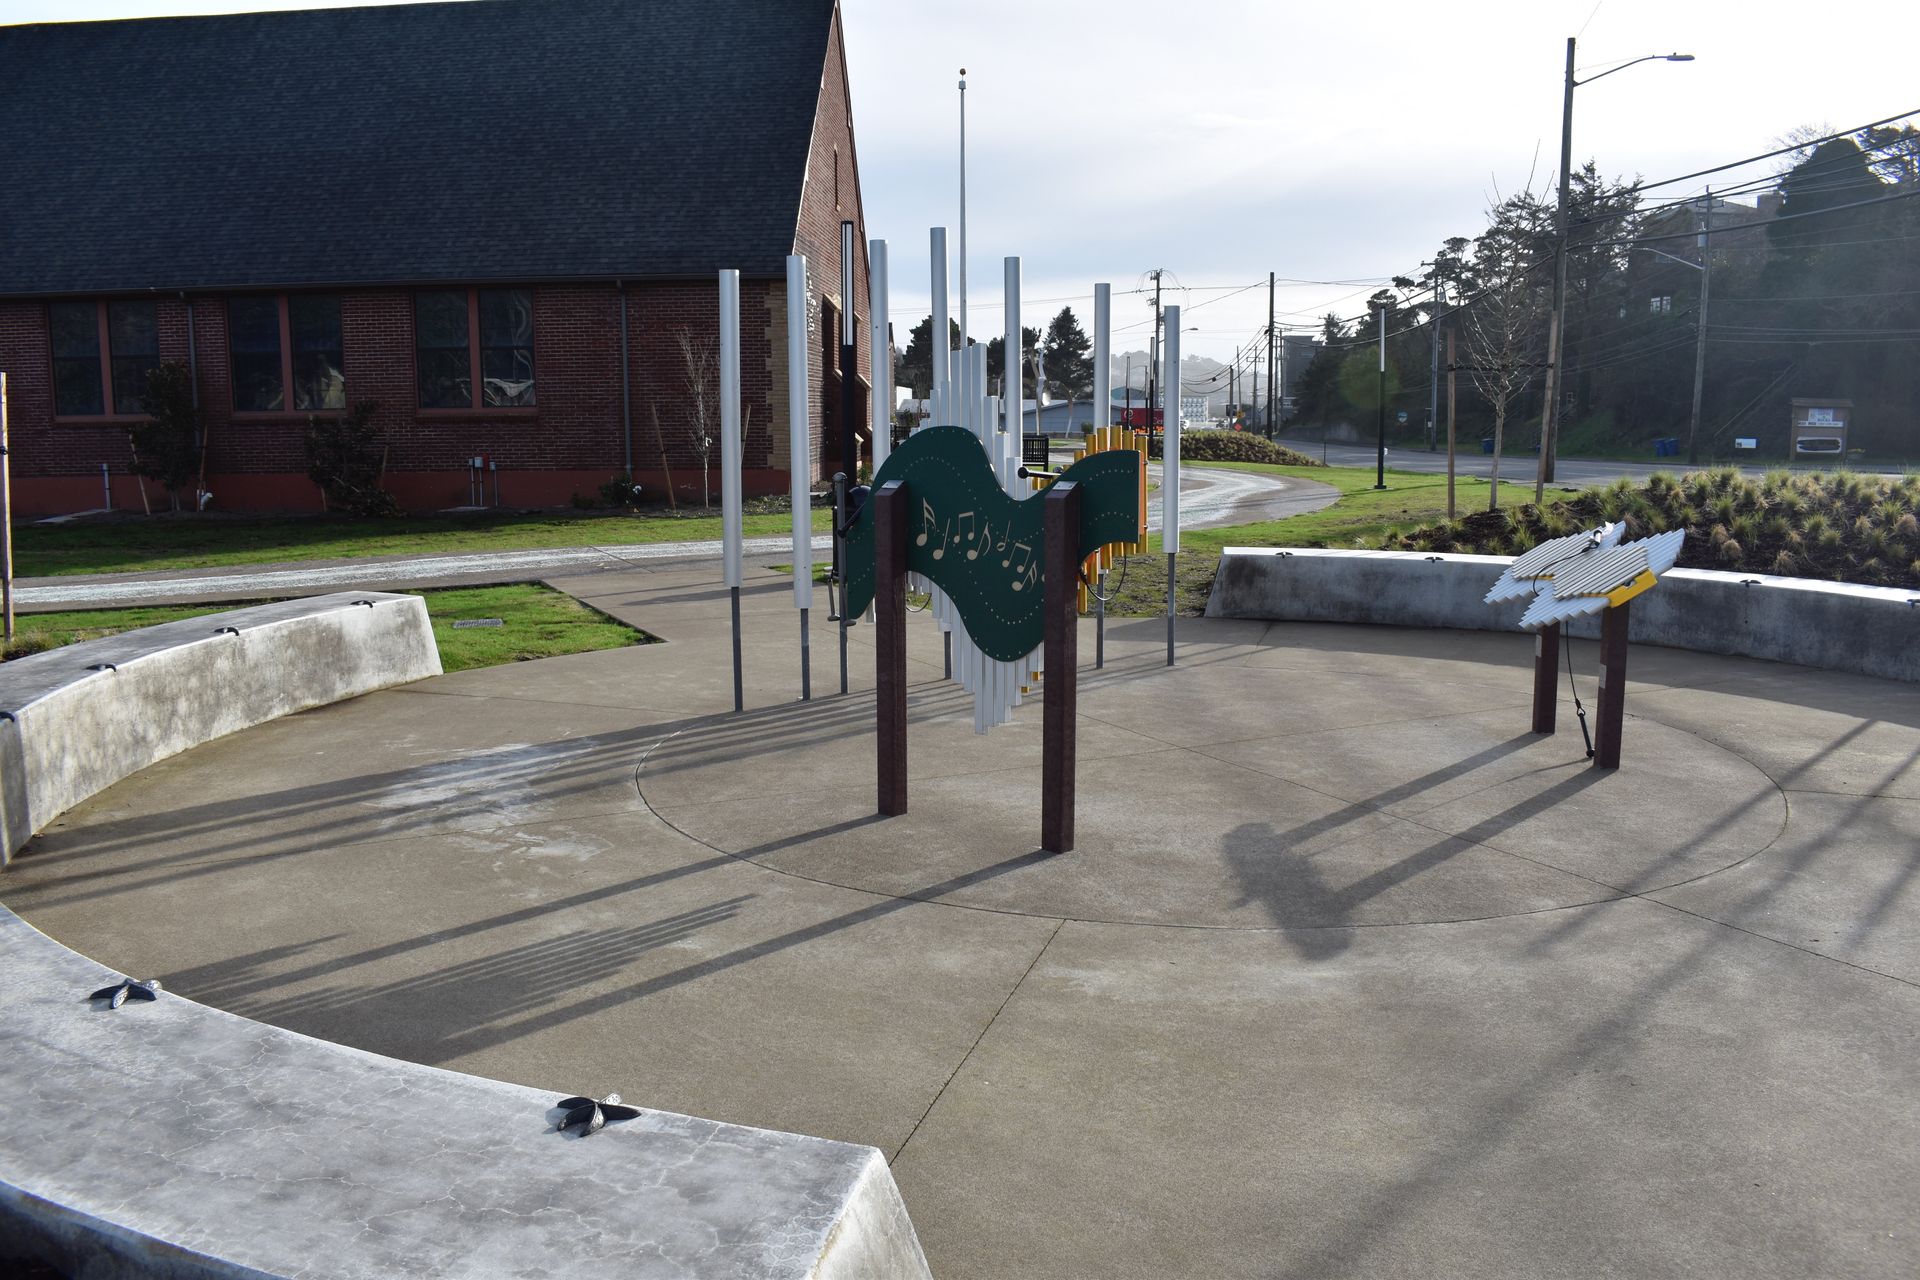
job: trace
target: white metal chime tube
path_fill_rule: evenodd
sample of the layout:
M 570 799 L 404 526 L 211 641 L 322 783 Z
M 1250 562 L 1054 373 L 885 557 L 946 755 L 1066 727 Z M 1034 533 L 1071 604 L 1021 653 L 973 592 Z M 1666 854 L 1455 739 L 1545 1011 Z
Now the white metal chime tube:
M 1021 435 L 1024 375 L 1020 318 L 1021 314 L 1020 295 L 1021 267 L 1019 257 L 1007 257 L 1004 262 L 1005 272 L 1004 290 L 1005 328 L 1002 398 L 1005 406 L 1005 429 L 1016 443 Z
M 1094 299 L 1094 336 L 1093 340 L 1094 390 L 1095 403 L 1092 424 L 1096 429 L 1111 426 L 1110 313 L 1111 284 L 1096 283 Z
M 718 272 L 720 360 L 721 491 L 723 514 L 722 537 L 725 585 L 737 589 L 742 585 L 743 518 L 740 349 L 740 278 L 739 271 L 730 269 Z
M 872 372 L 871 421 L 873 466 L 875 477 L 891 451 L 893 407 L 891 343 L 888 292 L 887 241 L 875 239 L 869 244 L 869 316 Z
M 951 401 L 950 318 L 948 304 L 948 260 L 945 228 L 937 227 L 930 230 L 932 309 L 930 325 L 930 359 L 932 382 L 930 405 L 933 425 L 951 425 L 956 421 Z
M 790 494 L 792 509 L 792 569 L 795 607 L 805 610 L 812 606 L 811 470 L 808 357 L 808 324 L 809 306 L 806 259 L 802 254 L 787 257 L 788 421 L 790 453 Z

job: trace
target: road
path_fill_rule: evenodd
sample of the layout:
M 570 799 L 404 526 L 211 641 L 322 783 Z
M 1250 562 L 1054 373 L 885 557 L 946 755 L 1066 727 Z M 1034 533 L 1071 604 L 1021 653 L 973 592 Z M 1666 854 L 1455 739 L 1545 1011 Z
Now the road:
M 1608 483 L 1624 477 L 1639 480 L 1660 472 L 1675 473 L 1690 470 L 1679 458 L 1658 462 L 1631 462 L 1560 457 L 1556 469 L 1556 485 L 1574 487 Z M 1430 453 L 1423 450 L 1390 448 L 1387 461 L 1389 468 L 1422 473 L 1445 473 L 1445 452 Z M 1370 468 L 1377 462 L 1374 446 L 1331 443 L 1325 445 L 1325 461 L 1338 466 Z M 1501 460 L 1502 484 L 1510 482 L 1532 487 L 1538 466 L 1536 456 L 1504 456 Z M 1493 458 L 1479 452 L 1476 440 L 1472 452 L 1460 451 L 1456 459 L 1456 474 L 1464 476 L 1489 477 Z M 1279 443 L 1317 459 L 1322 458 L 1322 442 L 1282 437 Z M 1777 468 L 1778 463 L 1766 465 L 1740 465 L 1739 471 L 1757 476 Z
M 16 585 L 15 604 L 23 612 L 290 597 L 351 589 L 399 589 L 523 581 L 561 574 L 670 566 L 684 568 L 689 562 L 719 559 L 721 543 L 704 540 L 305 562 L 291 564 L 24 579 Z M 1255 473 L 1189 468 L 1182 474 L 1182 527 L 1192 529 L 1270 520 L 1326 506 L 1339 497 L 1335 489 L 1315 482 Z M 746 557 L 763 563 L 790 559 L 791 541 L 783 536 L 745 539 Z M 1149 501 L 1149 525 L 1157 528 L 1161 515 L 1157 489 Z M 816 553 L 830 549 L 830 538 L 820 534 L 812 540 Z M 1161 467 L 1151 464 L 1148 476 L 1157 481 Z

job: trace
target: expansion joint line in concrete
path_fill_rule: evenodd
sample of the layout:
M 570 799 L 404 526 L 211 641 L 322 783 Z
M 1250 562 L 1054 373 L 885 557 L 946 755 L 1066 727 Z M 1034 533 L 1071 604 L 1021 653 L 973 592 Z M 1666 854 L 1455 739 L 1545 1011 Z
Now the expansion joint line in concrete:
M 1920 981 L 1883 971 L 1767 934 L 1649 896 L 1662 890 L 1651 890 L 1644 894 L 1631 894 L 1619 901 L 1638 900 L 1699 920 L 1705 923 L 1741 933 L 1761 941 L 1771 943 L 1791 949 L 1819 960 L 1827 961 L 1872 976 L 1886 979 L 1915 988 L 1920 988 Z
M 1047 937 L 1000 1004 L 988 1019 L 975 1039 L 958 1061 L 926 1108 L 888 1160 L 890 1167 L 902 1156 L 920 1128 L 970 1059 L 1041 959 L 1067 921 L 1058 918 Z

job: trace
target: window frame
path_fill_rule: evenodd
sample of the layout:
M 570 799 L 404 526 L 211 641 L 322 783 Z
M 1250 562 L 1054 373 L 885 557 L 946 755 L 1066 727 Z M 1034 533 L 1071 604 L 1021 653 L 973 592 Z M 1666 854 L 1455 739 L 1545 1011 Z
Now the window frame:
M 497 284 L 484 286 L 417 288 L 411 292 L 414 413 L 421 418 L 534 417 L 539 413 L 537 326 L 531 323 L 536 291 L 531 287 Z M 528 296 L 530 327 L 528 350 L 534 353 L 534 403 L 527 405 L 486 405 L 485 400 L 483 354 L 480 330 L 479 293 L 483 291 L 524 291 Z M 422 294 L 455 293 L 464 295 L 466 304 L 468 373 L 470 404 L 466 406 L 427 406 L 420 403 L 420 347 L 418 299 Z
M 295 406 L 294 357 L 290 302 L 293 297 L 324 297 L 342 301 L 342 295 L 335 293 L 306 293 L 292 294 L 282 292 L 270 294 L 231 294 L 226 297 L 225 309 L 229 414 L 236 421 L 276 421 L 301 420 L 314 415 L 345 414 L 348 400 L 343 390 L 343 403 L 340 407 L 304 409 Z M 232 305 L 237 299 L 271 297 L 276 301 L 279 330 L 279 356 L 282 408 L 273 410 L 241 410 L 234 403 L 236 380 L 233 375 L 233 344 Z M 344 337 L 344 319 L 341 321 L 341 376 L 345 380 Z
M 115 410 L 115 390 L 112 368 L 114 358 L 109 323 L 109 307 L 115 305 L 145 305 L 153 309 L 155 343 L 153 357 L 156 366 L 164 363 L 157 300 L 152 298 L 51 299 L 43 310 L 47 328 L 49 396 L 54 406 L 52 421 L 57 425 L 119 425 L 140 423 L 150 420 L 146 413 L 122 413 Z M 98 372 L 101 394 L 102 412 L 94 415 L 59 412 L 57 401 L 57 356 L 54 352 L 52 306 L 92 306 L 96 323 Z

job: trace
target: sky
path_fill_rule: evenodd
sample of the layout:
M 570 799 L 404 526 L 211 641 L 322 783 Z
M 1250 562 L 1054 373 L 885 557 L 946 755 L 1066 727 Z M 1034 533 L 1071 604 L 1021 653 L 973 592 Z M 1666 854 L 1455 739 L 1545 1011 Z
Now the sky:
M 1920 85 L 1902 63 L 1920 24 L 1906 0 L 1684 0 L 1488 0 L 1305 4 L 1258 0 L 969 0 L 842 0 L 867 233 L 889 241 L 892 313 L 898 337 L 929 308 L 928 227 L 958 228 L 958 69 L 966 67 L 970 334 L 984 339 L 1002 332 L 1003 259 L 1021 257 L 1023 322 L 1037 329 L 1066 305 L 1091 329 L 1093 283 L 1113 285 L 1114 351 L 1144 347 L 1151 327 L 1149 270 L 1164 269 L 1165 302 L 1183 305 L 1184 351 L 1227 360 L 1267 322 L 1267 273 L 1281 277 L 1275 305 L 1282 327 L 1310 331 L 1328 310 L 1352 317 L 1391 275 L 1413 275 L 1447 236 L 1476 234 L 1490 203 L 1527 185 L 1549 192 L 1556 179 L 1567 37 L 1577 39 L 1573 163 L 1593 158 L 1608 177 L 1664 179 L 1770 150 L 1797 127 L 1848 128 L 1920 107 Z M 0 23 L 328 6 L 306 0 L 0 0 Z M 1645 54 L 1693 53 L 1692 63 L 1648 62 L 1590 82 L 1610 67 Z M 1757 177 L 1774 162 L 1703 181 Z M 1660 189 L 1663 198 L 1699 191 L 1698 181 Z

